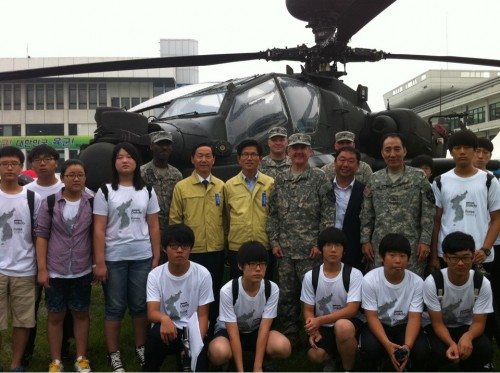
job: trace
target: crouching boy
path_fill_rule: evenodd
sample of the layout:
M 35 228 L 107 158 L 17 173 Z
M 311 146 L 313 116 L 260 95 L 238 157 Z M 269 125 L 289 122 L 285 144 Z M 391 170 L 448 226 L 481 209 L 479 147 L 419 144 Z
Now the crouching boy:
M 193 230 L 184 224 L 177 224 L 166 227 L 162 241 L 168 262 L 157 267 L 149 273 L 147 284 L 147 305 L 148 319 L 153 325 L 149 331 L 145 348 L 145 362 L 144 371 L 159 371 L 167 354 L 175 354 L 179 360 L 180 355 L 183 350 L 183 328 L 195 312 L 197 313 L 201 338 L 205 337 L 208 327 L 209 304 L 214 300 L 212 289 L 212 280 L 210 274 L 206 268 L 189 260 L 189 256 L 195 240 Z
M 305 330 L 309 336 L 309 344 L 308 357 L 312 362 L 321 364 L 340 355 L 342 362 L 342 370 L 349 371 L 354 369 L 357 346 L 356 334 L 362 323 L 357 317 L 361 300 L 361 286 L 363 277 L 360 271 L 341 262 L 347 240 L 342 231 L 331 226 L 322 231 L 318 238 L 318 248 L 322 251 L 323 259 L 323 264 L 306 273 L 302 285 L 301 298 L 305 323 Z
M 277 307 L 279 296 L 279 288 L 275 283 L 264 279 L 269 258 L 266 248 L 260 243 L 255 241 L 250 241 L 243 244 L 236 255 L 239 268 L 242 272 L 242 276 L 230 281 L 221 288 L 220 295 L 220 310 L 216 325 L 214 338 L 209 346 L 208 355 L 211 363 L 217 366 L 226 365 L 233 357 L 237 371 L 244 372 L 242 351 L 255 351 L 255 356 L 253 366 L 253 371 L 263 371 L 264 356 L 271 358 L 287 358 L 291 352 L 291 346 L 289 340 L 279 332 L 271 329 L 272 322 L 277 315 Z
M 427 277 L 424 286 L 424 299 L 432 323 L 426 329 L 437 366 L 432 368 L 437 368 L 448 361 L 458 363 L 462 371 L 481 371 L 488 367 L 492 357 L 492 348 L 489 340 L 484 333 L 487 314 L 493 312 L 491 287 L 489 280 L 485 278 L 478 272 L 471 270 L 475 251 L 475 242 L 472 236 L 461 232 L 452 232 L 445 237 L 442 244 L 444 259 L 448 267 L 440 270 Z
M 402 371 L 408 366 L 412 371 L 425 371 L 429 353 L 428 343 L 421 329 L 421 316 L 423 309 L 423 280 L 416 274 L 406 269 L 411 251 L 410 243 L 405 237 L 399 234 L 388 234 L 380 241 L 379 252 L 384 266 L 374 269 L 366 274 L 362 283 L 362 306 L 365 311 L 367 322 L 361 333 L 360 340 L 361 352 L 364 363 L 370 371 L 376 371 L 382 357 L 388 356 L 395 370 Z

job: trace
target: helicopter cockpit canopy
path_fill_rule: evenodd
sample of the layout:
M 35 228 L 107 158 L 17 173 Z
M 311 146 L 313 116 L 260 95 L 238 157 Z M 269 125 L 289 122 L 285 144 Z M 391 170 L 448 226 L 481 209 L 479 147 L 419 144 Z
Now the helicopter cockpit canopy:
M 217 93 L 211 93 L 180 98 L 176 100 L 165 110 L 159 115 L 158 119 L 164 119 L 176 117 L 183 117 L 204 115 L 211 114 L 216 114 L 219 110 L 225 95 L 225 92 L 221 92 Z

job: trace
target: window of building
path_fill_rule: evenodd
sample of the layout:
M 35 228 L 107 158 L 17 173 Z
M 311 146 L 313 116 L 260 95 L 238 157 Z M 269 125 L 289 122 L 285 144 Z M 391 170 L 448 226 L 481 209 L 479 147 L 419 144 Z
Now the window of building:
M 30 84 L 26 85 L 26 109 L 29 110 L 33 110 L 34 108 L 34 86 L 33 84 Z
M 153 97 L 155 97 L 165 92 L 164 82 L 154 82 L 153 85 Z
M 70 84 L 68 85 L 69 101 L 69 109 L 76 109 L 77 107 L 77 85 L 75 84 Z
M 142 97 L 141 99 L 141 103 L 146 101 L 149 100 L 149 97 Z
M 16 110 L 20 110 L 21 108 L 21 85 L 19 84 L 14 84 L 13 87 L 14 88 L 13 93 L 13 103 L 14 101 L 13 109 Z
M 99 84 L 99 106 L 106 106 L 107 104 L 107 91 L 106 84 Z
M 26 124 L 26 136 L 55 136 L 57 135 L 64 136 L 64 124 L 60 123 L 52 124 L 54 123 L 45 123 L 41 124 Z
M 500 102 L 498 102 L 489 105 L 489 111 L 490 121 L 493 120 L 500 119 Z
M 46 103 L 46 109 L 48 110 L 52 110 L 56 107 L 54 106 L 55 102 L 55 94 L 54 85 L 52 84 L 46 84 L 45 88 L 46 92 L 45 91 Z
M 138 97 L 132 97 L 131 102 L 131 107 L 132 107 L 136 106 L 140 104 L 140 98 Z
M 130 98 L 128 97 L 121 97 L 121 107 L 127 109 L 131 108 L 130 107 Z
M 0 136 L 20 136 L 21 134 L 21 125 L 19 124 L 9 124 L 11 125 L 3 124 L 5 125 L 0 125 Z
M 37 84 L 35 87 L 35 102 L 36 104 L 35 109 L 38 110 L 44 110 L 45 96 L 45 88 L 43 84 Z
M 88 92 L 89 98 L 89 109 L 95 109 L 97 106 L 97 84 L 89 84 L 89 94 Z
M 75 123 L 69 123 L 68 126 L 68 135 L 72 136 L 76 136 L 78 133 L 77 124 Z
M 61 110 L 59 109 L 64 109 L 64 88 L 63 84 L 56 84 L 56 109 Z
M 4 84 L 3 87 L 3 110 L 11 110 L 12 108 L 12 84 Z
M 78 84 L 78 108 L 81 110 L 86 110 L 88 109 L 87 96 L 87 84 Z
M 118 97 L 111 97 L 111 106 L 114 107 L 118 107 L 119 109 L 120 105 L 120 98 Z
M 471 113 L 469 117 L 470 124 L 476 124 L 485 122 L 485 107 L 481 107 L 471 110 L 470 113 Z

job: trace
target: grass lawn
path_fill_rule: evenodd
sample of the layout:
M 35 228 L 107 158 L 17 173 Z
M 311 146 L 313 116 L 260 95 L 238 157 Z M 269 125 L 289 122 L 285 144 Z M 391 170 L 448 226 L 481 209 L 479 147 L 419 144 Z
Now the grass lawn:
M 104 299 L 101 286 L 94 286 L 92 292 L 91 315 L 91 324 L 88 356 L 93 371 L 109 371 L 106 357 L 107 355 L 104 338 L 103 325 Z M 46 323 L 47 315 L 43 299 L 39 311 L 39 323 L 37 339 L 34 357 L 28 369 L 30 371 L 47 371 L 50 360 L 46 331 Z M 126 371 L 138 371 L 141 369 L 135 359 L 135 351 L 133 343 L 133 336 L 130 318 L 127 316 L 124 321 L 122 329 L 121 340 L 121 353 Z M 285 361 L 275 363 L 274 368 L 278 371 L 321 371 L 322 367 L 310 363 L 307 359 L 304 348 L 300 351 L 292 354 L 290 358 Z M 11 354 L 10 341 L 11 329 L 2 334 L 2 347 L 0 353 L 0 365 L 6 372 L 10 366 L 10 358 Z M 177 368 L 173 357 L 169 356 L 166 361 L 163 367 L 163 371 L 175 371 Z M 496 347 L 495 352 L 495 361 L 496 367 L 500 367 L 500 352 Z M 66 371 L 73 371 L 73 361 L 64 362 Z M 74 341 L 72 340 L 71 351 L 74 351 Z

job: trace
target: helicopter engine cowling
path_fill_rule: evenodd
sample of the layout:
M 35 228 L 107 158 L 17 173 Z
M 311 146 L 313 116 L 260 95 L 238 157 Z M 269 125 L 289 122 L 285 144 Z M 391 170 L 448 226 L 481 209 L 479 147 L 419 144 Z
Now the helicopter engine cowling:
M 414 111 L 407 109 L 396 109 L 373 113 L 368 113 L 365 124 L 359 133 L 359 145 L 360 151 L 376 159 L 381 159 L 380 142 L 383 135 L 387 133 L 401 133 L 405 138 L 406 142 L 407 158 L 409 159 L 421 154 L 428 154 L 433 156 L 432 128 L 420 117 Z

